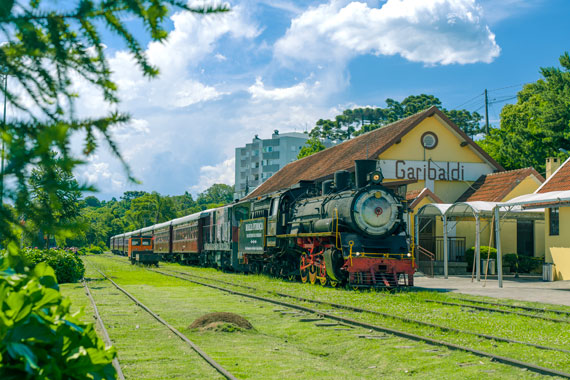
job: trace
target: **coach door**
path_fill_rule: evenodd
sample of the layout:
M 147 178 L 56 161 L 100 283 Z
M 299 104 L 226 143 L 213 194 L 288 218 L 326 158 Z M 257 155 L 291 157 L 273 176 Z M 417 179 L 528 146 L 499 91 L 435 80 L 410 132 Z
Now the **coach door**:
M 276 246 L 276 232 L 278 219 L 279 197 L 276 197 L 271 200 L 267 225 L 267 240 L 266 242 L 267 246 L 272 246 L 272 247 Z

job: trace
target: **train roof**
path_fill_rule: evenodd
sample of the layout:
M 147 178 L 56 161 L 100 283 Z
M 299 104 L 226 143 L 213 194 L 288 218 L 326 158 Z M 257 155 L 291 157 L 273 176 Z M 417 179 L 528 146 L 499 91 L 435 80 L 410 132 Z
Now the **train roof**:
M 207 216 L 211 210 L 207 210 L 203 211 L 200 211 L 200 212 L 185 216 L 172 220 L 171 222 L 173 226 L 196 220 L 200 219 L 199 218 Z
M 173 220 L 170 220 L 168 221 L 157 224 L 156 223 L 153 227 L 154 231 L 155 231 L 162 228 L 169 226 L 172 224 Z
M 149 232 L 154 230 L 154 224 L 153 226 L 149 226 L 141 229 L 140 232 L 140 234 L 145 234 L 143 233 Z

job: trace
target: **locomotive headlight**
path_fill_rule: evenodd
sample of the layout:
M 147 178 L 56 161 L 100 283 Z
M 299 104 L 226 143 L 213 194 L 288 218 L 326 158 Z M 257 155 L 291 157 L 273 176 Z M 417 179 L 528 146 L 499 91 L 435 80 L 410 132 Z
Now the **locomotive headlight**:
M 369 181 L 373 183 L 374 184 L 378 184 L 382 182 L 383 178 L 383 176 L 381 172 L 379 171 L 374 171 L 370 173 L 369 177 Z
M 408 252 L 407 255 L 407 257 L 411 257 L 411 253 Z

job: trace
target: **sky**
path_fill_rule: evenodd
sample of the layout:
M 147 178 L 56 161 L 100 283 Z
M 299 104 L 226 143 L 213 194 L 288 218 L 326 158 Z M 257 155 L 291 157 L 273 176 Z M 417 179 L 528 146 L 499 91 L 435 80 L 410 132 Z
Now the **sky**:
M 102 199 L 118 198 L 126 190 L 156 191 L 164 195 L 197 194 L 215 183 L 234 184 L 234 148 L 247 144 L 256 135 L 269 139 L 274 129 L 285 132 L 310 130 L 318 119 L 332 118 L 347 108 L 366 106 L 384 107 L 387 97 L 400 101 L 409 95 L 432 94 L 442 101 L 445 108 L 463 108 L 483 114 L 483 90 L 489 90 L 491 124 L 498 125 L 501 107 L 507 102 L 517 102 L 513 98 L 523 85 L 540 79 L 539 67 L 559 66 L 558 59 L 568 48 L 570 0 L 466 0 L 308 1 L 273 0 L 229 1 L 231 12 L 214 15 L 200 15 L 180 11 L 172 13 L 167 23 L 170 35 L 166 43 L 149 42 L 135 21 L 128 24 L 145 45 L 148 59 L 160 69 L 160 76 L 152 80 L 143 77 L 118 39 L 109 33 L 105 33 L 106 52 L 119 89 L 120 109 L 132 115 L 131 123 L 114 128 L 112 133 L 139 184 L 130 183 L 121 164 L 104 145 L 75 173 L 79 181 L 95 185 L 100 191 L 95 195 Z M 100 115 L 107 108 L 98 92 L 78 82 L 79 112 L 84 115 Z M 75 141 L 76 149 L 81 147 L 79 137 Z

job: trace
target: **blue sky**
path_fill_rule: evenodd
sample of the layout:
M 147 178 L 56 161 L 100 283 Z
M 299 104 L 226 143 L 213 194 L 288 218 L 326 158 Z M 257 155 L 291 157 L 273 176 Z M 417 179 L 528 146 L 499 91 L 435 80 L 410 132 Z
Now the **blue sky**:
M 214 183 L 233 184 L 234 148 L 246 144 L 256 134 L 267 139 L 275 128 L 283 132 L 309 130 L 319 118 L 332 118 L 344 109 L 359 106 L 384 106 L 386 97 L 401 100 L 409 95 L 425 93 L 437 96 L 446 108 L 465 108 L 483 113 L 483 90 L 488 88 L 490 101 L 514 97 L 523 84 L 538 80 L 540 66 L 558 66 L 558 58 L 568 47 L 570 3 L 566 0 L 476 0 L 298 1 L 231 1 L 231 13 L 207 16 L 176 12 L 169 19 L 170 37 L 164 45 L 144 41 L 149 59 L 162 70 L 160 78 L 150 81 L 142 77 L 115 37 L 107 36 L 105 43 L 122 101 L 120 108 L 132 114 L 131 124 L 116 128 L 113 133 L 125 158 L 142 184 L 129 184 L 119 162 L 103 147 L 76 173 L 79 179 L 96 185 L 102 198 L 118 197 L 126 190 L 158 191 L 163 194 L 199 193 Z M 88 115 L 100 114 L 106 107 L 97 92 L 79 83 L 81 113 Z M 495 101 L 490 108 L 490 122 L 497 124 L 503 101 Z M 134 31 L 141 35 L 139 26 L 133 24 Z

